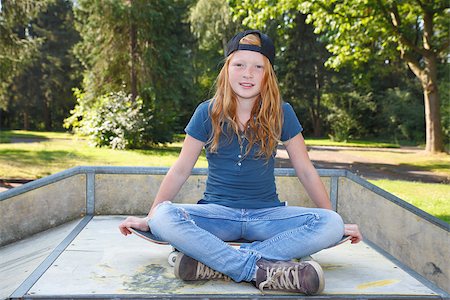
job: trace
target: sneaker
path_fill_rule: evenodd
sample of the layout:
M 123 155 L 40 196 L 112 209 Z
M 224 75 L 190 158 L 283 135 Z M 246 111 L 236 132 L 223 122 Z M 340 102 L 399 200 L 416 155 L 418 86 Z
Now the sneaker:
M 264 289 L 273 290 L 278 290 L 302 293 L 308 295 L 313 295 L 322 292 L 324 288 L 324 278 L 322 269 L 318 263 L 314 261 L 297 262 L 285 261 L 277 261 L 275 262 L 262 259 L 257 261 L 258 270 L 257 269 L 255 286 L 264 292 Z
M 200 280 L 219 279 L 223 279 L 228 281 L 232 279 L 231 278 L 219 272 L 214 270 L 192 258 L 180 252 L 177 256 L 174 268 L 175 276 L 180 279 L 187 281 Z

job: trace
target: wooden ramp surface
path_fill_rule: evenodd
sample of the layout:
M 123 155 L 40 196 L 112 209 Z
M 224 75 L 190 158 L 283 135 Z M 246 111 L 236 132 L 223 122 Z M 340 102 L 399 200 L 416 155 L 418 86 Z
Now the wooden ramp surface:
M 261 294 L 252 284 L 218 281 L 184 282 L 175 278 L 167 260 L 172 247 L 153 244 L 134 236 L 123 237 L 118 230 L 118 225 L 124 217 L 120 216 L 97 216 L 83 221 L 88 224 L 84 227 L 76 221 L 45 232 L 16 243 L 0 248 L 0 298 L 14 297 L 35 298 L 200 298 L 263 298 L 269 296 Z M 348 243 L 314 254 L 313 258 L 321 264 L 324 270 L 326 282 L 325 292 L 318 298 L 361 298 L 412 299 L 443 298 L 433 288 L 417 275 L 408 273 L 389 259 L 364 242 L 354 245 Z M 270 297 L 289 298 L 302 296 L 288 293 L 270 293 Z M 61 248 L 61 241 L 69 246 Z M 74 228 L 79 231 L 79 235 L 74 235 Z M 73 239 L 68 234 L 72 233 Z M 42 261 L 44 265 L 39 266 Z

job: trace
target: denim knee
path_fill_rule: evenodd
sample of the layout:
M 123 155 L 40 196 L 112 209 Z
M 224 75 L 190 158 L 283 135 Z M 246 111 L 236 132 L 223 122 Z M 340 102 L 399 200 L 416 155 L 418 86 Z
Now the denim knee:
M 172 219 L 172 217 L 175 213 L 175 209 L 174 205 L 170 202 L 163 202 L 157 206 L 151 218 L 148 223 L 152 232 L 152 233 L 157 234 L 156 233 L 161 225 L 163 227 L 166 226 L 168 220 Z
M 327 210 L 327 227 L 329 228 L 330 232 L 332 232 L 335 234 L 336 242 L 340 240 L 344 234 L 344 222 L 341 216 L 336 212 L 331 210 Z
M 176 224 L 181 221 L 185 221 L 189 219 L 187 212 L 183 209 L 174 205 L 173 203 L 167 201 L 163 202 L 156 207 L 155 211 L 152 216 L 148 223 L 152 233 L 161 238 L 165 235 L 166 231 L 173 230 Z

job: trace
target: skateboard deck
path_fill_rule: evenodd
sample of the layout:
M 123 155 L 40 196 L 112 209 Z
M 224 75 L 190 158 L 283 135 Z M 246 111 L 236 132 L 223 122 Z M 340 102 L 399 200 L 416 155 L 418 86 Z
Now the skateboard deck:
M 137 236 L 153 243 L 159 244 L 162 245 L 169 245 L 169 243 L 158 238 L 149 231 L 143 231 L 136 229 L 132 228 L 128 228 L 131 232 Z
M 169 243 L 156 237 L 155 235 L 150 232 L 152 231 L 143 231 L 132 228 L 128 228 L 131 232 L 135 234 L 139 237 L 151 242 L 154 243 L 162 245 L 169 245 Z M 244 243 L 250 243 L 253 241 L 249 241 L 244 239 L 239 239 L 241 240 L 231 241 L 226 241 L 227 244 L 234 246 L 239 246 Z
M 143 231 L 132 228 L 128 228 L 129 230 L 137 236 L 150 242 L 161 245 L 168 245 L 170 244 L 166 241 L 162 240 L 157 237 L 149 231 Z M 175 264 L 176 258 L 179 252 L 176 248 L 172 247 L 173 249 L 171 253 L 169 254 L 168 258 L 168 262 L 171 267 L 175 266 Z M 232 246 L 239 246 L 244 243 L 251 243 L 251 241 L 243 240 L 238 240 L 236 241 L 227 242 L 227 243 Z
M 161 245 L 170 245 L 167 241 L 162 240 L 157 237 L 149 231 L 143 231 L 132 228 L 127 228 L 137 236 L 150 242 Z M 179 252 L 176 248 L 173 247 L 173 251 L 169 254 L 168 258 L 168 262 L 171 267 L 175 266 L 176 258 Z M 226 241 L 229 245 L 234 246 L 239 246 L 244 243 L 250 243 L 253 241 L 243 240 L 238 240 L 236 241 Z M 329 247 L 329 248 L 334 247 L 345 242 L 351 238 L 350 236 L 343 236 L 343 238 L 335 245 Z M 311 256 L 307 256 L 299 259 L 299 261 L 313 260 Z
M 128 228 L 131 232 L 135 234 L 139 237 L 151 242 L 154 243 L 162 245 L 169 245 L 169 243 L 156 237 L 155 235 L 150 232 L 152 231 L 143 231 L 132 228 Z M 240 240 L 232 241 L 225 241 L 230 245 L 235 246 L 239 246 L 244 243 L 252 243 L 252 241 L 241 239 Z M 328 247 L 330 248 L 334 247 L 343 243 L 347 241 L 352 237 L 349 236 L 343 236 L 341 240 L 336 244 L 332 246 Z
M 348 236 L 344 235 L 339 242 L 334 245 L 328 247 L 328 248 L 332 248 L 341 244 L 345 243 L 345 242 L 350 240 L 351 238 L 351 236 Z

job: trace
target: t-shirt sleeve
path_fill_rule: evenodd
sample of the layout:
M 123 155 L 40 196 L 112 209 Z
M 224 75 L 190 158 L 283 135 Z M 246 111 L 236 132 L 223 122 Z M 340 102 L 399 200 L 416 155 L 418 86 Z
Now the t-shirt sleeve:
M 211 123 L 208 112 L 209 101 L 205 101 L 198 105 L 189 122 L 185 128 L 185 132 L 196 139 L 206 143 L 208 141 L 211 128 Z
M 283 123 L 281 137 L 281 141 L 284 142 L 294 137 L 298 134 L 303 131 L 303 128 L 298 119 L 292 107 L 289 103 L 284 102 L 282 107 L 283 109 L 283 114 L 284 118 Z

